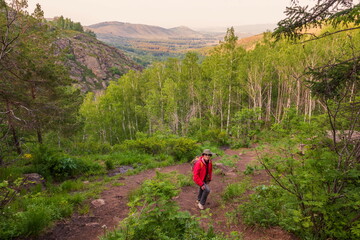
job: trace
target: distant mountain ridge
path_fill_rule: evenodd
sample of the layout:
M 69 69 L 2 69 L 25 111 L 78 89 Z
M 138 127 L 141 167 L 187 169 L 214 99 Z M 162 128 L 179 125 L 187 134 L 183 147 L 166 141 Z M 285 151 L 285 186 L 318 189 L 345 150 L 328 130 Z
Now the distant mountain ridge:
M 98 34 L 103 35 L 111 35 L 119 37 L 141 39 L 156 39 L 193 38 L 208 38 L 209 36 L 205 34 L 195 31 L 185 26 L 182 26 L 168 29 L 157 26 L 148 25 L 142 24 L 136 24 L 126 23 L 113 21 L 111 22 L 104 22 L 84 27 Z
M 166 59 L 168 57 L 172 57 L 179 56 L 189 51 L 196 51 L 205 48 L 215 46 L 224 39 L 228 27 L 212 27 L 204 29 L 193 30 L 186 26 L 182 26 L 171 28 L 166 28 L 143 24 L 136 24 L 113 21 L 107 21 L 88 26 L 84 26 L 84 30 L 89 30 L 95 33 L 98 40 L 120 49 L 133 58 L 137 62 L 145 67 L 153 61 Z M 272 30 L 276 24 L 263 24 L 261 25 L 254 25 L 234 26 L 235 34 L 241 39 L 263 33 L 267 30 Z

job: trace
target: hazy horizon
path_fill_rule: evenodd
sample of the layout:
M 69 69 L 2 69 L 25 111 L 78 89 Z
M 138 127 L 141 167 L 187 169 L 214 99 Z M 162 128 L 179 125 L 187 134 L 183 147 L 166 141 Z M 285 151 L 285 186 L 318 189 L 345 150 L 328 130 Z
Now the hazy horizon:
M 251 24 L 247 25 L 227 26 L 220 26 L 200 27 L 192 27 L 181 25 L 183 26 L 178 26 L 176 27 L 180 27 L 184 26 L 196 31 L 209 32 L 218 32 L 218 33 L 222 32 L 226 32 L 227 28 L 234 27 L 236 31 L 237 30 L 242 30 L 242 32 L 247 33 L 255 32 L 256 34 L 268 30 L 273 30 L 276 26 L 275 22 L 274 24 Z M 134 23 L 115 21 L 103 21 L 105 22 L 101 22 L 89 25 L 85 25 L 85 27 L 90 27 L 94 25 L 105 23 L 117 22 L 119 23 L 132 24 Z M 166 28 L 164 29 L 177 28 L 175 27 L 171 27 L 169 28 L 155 25 L 145 24 L 141 24 L 139 25 L 143 25 Z M 263 29 L 260 32 L 259 29 Z M 53 18 L 48 18 L 49 20 Z M 137 24 L 138 23 L 134 24 L 137 25 Z
M 65 0 L 60 1 L 55 0 L 51 1 L 47 0 L 28 0 L 30 13 L 35 7 L 36 3 L 39 3 L 44 11 L 46 18 L 52 18 L 61 15 L 74 21 L 86 26 L 102 22 L 108 22 L 112 21 L 151 25 L 167 28 L 182 26 L 186 26 L 193 29 L 199 29 L 213 27 L 217 27 L 221 28 L 234 26 L 268 24 L 275 24 L 285 17 L 284 11 L 290 4 L 291 0 L 278 0 L 275 2 L 267 0 L 254 0 L 250 1 L 242 0 L 225 0 L 221 1 L 211 0 L 199 0 L 195 1 L 185 0 L 156 0 L 152 1 L 140 0 L 123 0 L 119 1 L 111 0 L 104 0 L 100 2 L 93 0 L 79 0 L 75 1 Z M 311 0 L 303 0 L 302 2 L 308 2 Z

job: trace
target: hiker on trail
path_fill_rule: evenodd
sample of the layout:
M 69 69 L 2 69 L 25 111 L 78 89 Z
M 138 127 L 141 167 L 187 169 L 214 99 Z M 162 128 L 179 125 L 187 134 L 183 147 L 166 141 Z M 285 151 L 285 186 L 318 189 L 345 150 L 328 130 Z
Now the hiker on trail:
M 210 192 L 209 184 L 212 178 L 212 163 L 211 158 L 214 153 L 212 153 L 209 149 L 205 149 L 202 154 L 202 155 L 195 163 L 193 170 L 193 179 L 196 184 L 200 187 L 197 199 L 198 207 L 202 210 L 203 210 L 208 196 Z

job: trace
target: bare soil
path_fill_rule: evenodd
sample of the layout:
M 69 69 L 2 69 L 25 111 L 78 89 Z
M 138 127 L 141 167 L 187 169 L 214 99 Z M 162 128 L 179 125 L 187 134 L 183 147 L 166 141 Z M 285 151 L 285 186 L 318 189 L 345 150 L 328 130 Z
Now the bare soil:
M 121 175 L 116 181 L 122 185 L 117 186 L 113 186 L 114 182 L 110 183 L 108 189 L 101 193 L 101 198 L 105 201 L 104 205 L 96 207 L 92 205 L 88 214 L 84 215 L 79 215 L 75 214 L 69 219 L 57 222 L 53 228 L 36 239 L 47 240 L 98 240 L 100 236 L 104 234 L 105 226 L 108 231 L 116 228 L 119 222 L 127 216 L 129 209 L 127 205 L 128 194 L 139 187 L 144 180 L 154 177 L 157 171 L 165 173 L 175 171 L 181 174 L 191 174 L 191 165 L 188 163 L 184 164 L 144 171 L 137 175 L 127 176 Z M 238 231 L 245 240 L 296 240 L 297 238 L 291 234 L 277 227 L 268 228 L 252 227 L 246 226 L 242 221 L 240 215 L 236 224 L 230 224 L 226 216 L 226 212 L 230 212 L 235 209 L 236 205 L 231 203 L 226 203 L 226 209 L 224 203 L 221 198 L 221 194 L 227 185 L 234 182 L 241 181 L 245 176 L 243 172 L 248 164 L 253 165 L 257 163 L 255 150 L 249 149 L 232 150 L 228 149 L 224 152 L 229 155 L 239 155 L 239 160 L 235 170 L 224 174 L 214 174 L 213 179 L 210 185 L 211 190 L 206 207 L 212 216 L 203 220 L 201 225 L 206 228 L 210 223 L 213 224 L 215 231 L 227 234 L 233 231 Z M 200 216 L 201 212 L 197 207 L 195 202 L 198 191 L 198 187 L 194 185 L 192 186 L 183 187 L 181 192 L 176 199 L 182 211 L 188 211 L 193 215 Z M 250 176 L 252 186 L 255 186 L 269 183 L 270 179 L 264 171 L 257 171 Z M 219 157 L 213 159 L 214 164 L 221 158 Z

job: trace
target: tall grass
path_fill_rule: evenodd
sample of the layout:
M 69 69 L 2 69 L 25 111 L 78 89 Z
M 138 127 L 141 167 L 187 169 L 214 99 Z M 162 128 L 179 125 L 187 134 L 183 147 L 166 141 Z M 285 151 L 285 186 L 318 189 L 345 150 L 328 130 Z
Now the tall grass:
M 0 239 L 10 239 L 18 237 L 33 237 L 38 235 L 46 228 L 50 226 L 54 221 L 71 216 L 78 209 L 84 212 L 85 207 L 81 205 L 85 200 L 96 196 L 102 191 L 103 187 L 102 182 L 90 183 L 86 185 L 81 180 L 67 180 L 59 185 L 47 184 L 47 189 L 45 190 L 37 189 L 35 192 L 30 190 L 23 193 L 10 204 L 1 210 L 0 215 Z
M 227 185 L 223 193 L 222 194 L 222 199 L 225 201 L 235 201 L 243 199 L 242 196 L 247 190 L 249 190 L 250 185 L 251 181 L 249 178 L 246 178 L 240 182 L 234 183 Z

